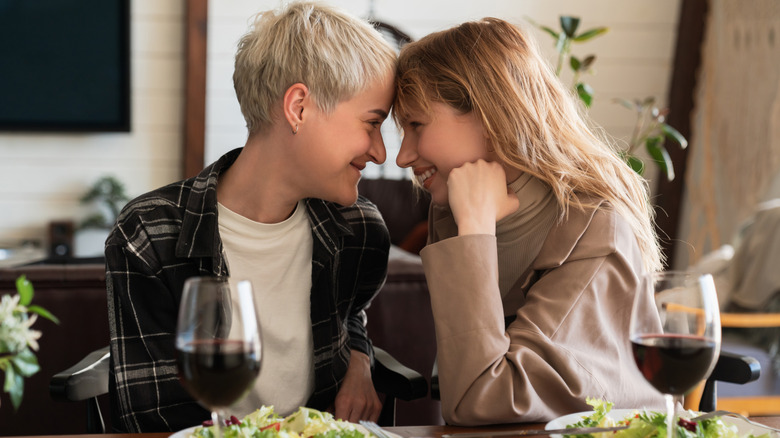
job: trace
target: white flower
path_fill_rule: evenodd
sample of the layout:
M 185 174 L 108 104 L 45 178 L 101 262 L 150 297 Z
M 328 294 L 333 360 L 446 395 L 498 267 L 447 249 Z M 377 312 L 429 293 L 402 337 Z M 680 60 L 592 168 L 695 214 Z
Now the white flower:
M 37 341 L 41 336 L 41 332 L 30 328 L 37 321 L 37 314 L 28 315 L 28 311 L 26 307 L 19 304 L 19 296 L 4 295 L 0 301 L 0 353 L 10 353 L 12 354 L 20 352 L 26 347 L 30 348 L 37 351 L 39 347 Z
M 11 318 L 18 305 L 21 296 L 17 295 L 12 296 L 10 295 L 3 295 L 0 301 L 0 321 L 5 321 Z

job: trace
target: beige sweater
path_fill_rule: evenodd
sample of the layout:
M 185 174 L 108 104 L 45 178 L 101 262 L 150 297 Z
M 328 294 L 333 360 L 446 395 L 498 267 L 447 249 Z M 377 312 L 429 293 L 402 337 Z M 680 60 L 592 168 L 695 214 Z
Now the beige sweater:
M 436 331 L 439 379 L 443 417 L 449 424 L 464 425 L 547 421 L 561 415 L 590 409 L 585 402 L 586 397 L 600 397 L 615 403 L 615 408 L 663 407 L 663 397 L 640 376 L 633 361 L 628 335 L 630 311 L 642 266 L 640 251 L 630 226 L 603 203 L 597 210 L 585 213 L 573 209 L 565 222 L 553 226 L 532 264 L 502 299 L 498 285 L 497 238 L 491 235 L 473 235 L 457 237 L 457 226 L 447 209 L 432 208 L 430 217 L 431 243 L 421 253 L 430 292 Z M 505 316 L 516 316 L 516 320 L 505 329 Z

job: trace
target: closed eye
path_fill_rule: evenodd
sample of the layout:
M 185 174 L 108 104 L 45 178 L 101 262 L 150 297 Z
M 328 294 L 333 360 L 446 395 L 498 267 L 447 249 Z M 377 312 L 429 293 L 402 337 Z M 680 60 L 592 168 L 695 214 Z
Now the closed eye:
M 375 109 L 368 111 L 368 115 L 365 122 L 372 126 L 373 129 L 376 129 L 380 127 L 388 116 L 388 112 L 384 110 L 380 109 Z

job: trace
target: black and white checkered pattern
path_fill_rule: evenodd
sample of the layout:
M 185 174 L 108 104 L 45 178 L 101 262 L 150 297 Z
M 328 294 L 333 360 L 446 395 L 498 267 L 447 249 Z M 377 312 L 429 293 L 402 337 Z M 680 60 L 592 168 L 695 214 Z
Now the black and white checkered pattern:
M 176 322 L 183 285 L 187 278 L 200 275 L 229 275 L 218 230 L 216 188 L 219 174 L 234 162 L 241 150 L 237 149 L 228 153 L 195 177 L 166 186 L 136 198 L 125 207 L 106 243 L 107 284 L 111 351 L 111 370 L 110 387 L 113 429 L 124 432 L 176 431 L 197 424 L 208 418 L 208 413 L 188 395 L 178 381 L 174 344 Z M 315 390 L 307 405 L 322 410 L 332 403 L 347 369 L 351 349 L 374 356 L 365 328 L 366 318 L 364 310 L 385 281 L 390 240 L 384 221 L 375 206 L 361 196 L 355 205 L 346 207 L 316 199 L 305 200 L 313 235 L 311 315 L 314 346 Z

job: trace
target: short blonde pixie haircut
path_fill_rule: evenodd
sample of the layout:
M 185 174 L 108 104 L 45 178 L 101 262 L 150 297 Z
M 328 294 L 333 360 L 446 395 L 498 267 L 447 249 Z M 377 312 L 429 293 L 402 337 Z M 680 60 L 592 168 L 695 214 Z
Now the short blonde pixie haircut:
M 280 102 L 286 90 L 295 83 L 303 83 L 308 87 L 317 106 L 329 114 L 338 103 L 351 98 L 368 88 L 373 82 L 387 78 L 396 68 L 396 51 L 369 23 L 336 8 L 318 2 L 294 2 L 281 9 L 263 12 L 255 16 L 250 29 L 239 41 L 233 77 L 235 91 L 250 135 L 267 128 L 275 116 L 275 105 Z
M 654 212 L 649 201 L 647 182 L 622 161 L 614 144 L 593 127 L 578 108 L 576 98 L 561 82 L 544 59 L 534 40 L 516 26 L 497 18 L 487 17 L 432 34 L 404 46 L 399 56 L 393 112 L 397 121 L 402 124 L 416 111 L 430 113 L 430 102 L 443 102 L 461 113 L 474 113 L 482 123 L 492 147 L 503 164 L 534 176 L 550 186 L 556 198 L 563 219 L 572 207 L 582 209 L 590 207 L 585 199 L 592 197 L 609 201 L 613 209 L 627 220 L 634 232 L 642 253 L 645 268 L 650 271 L 662 270 L 663 259 L 654 225 Z

